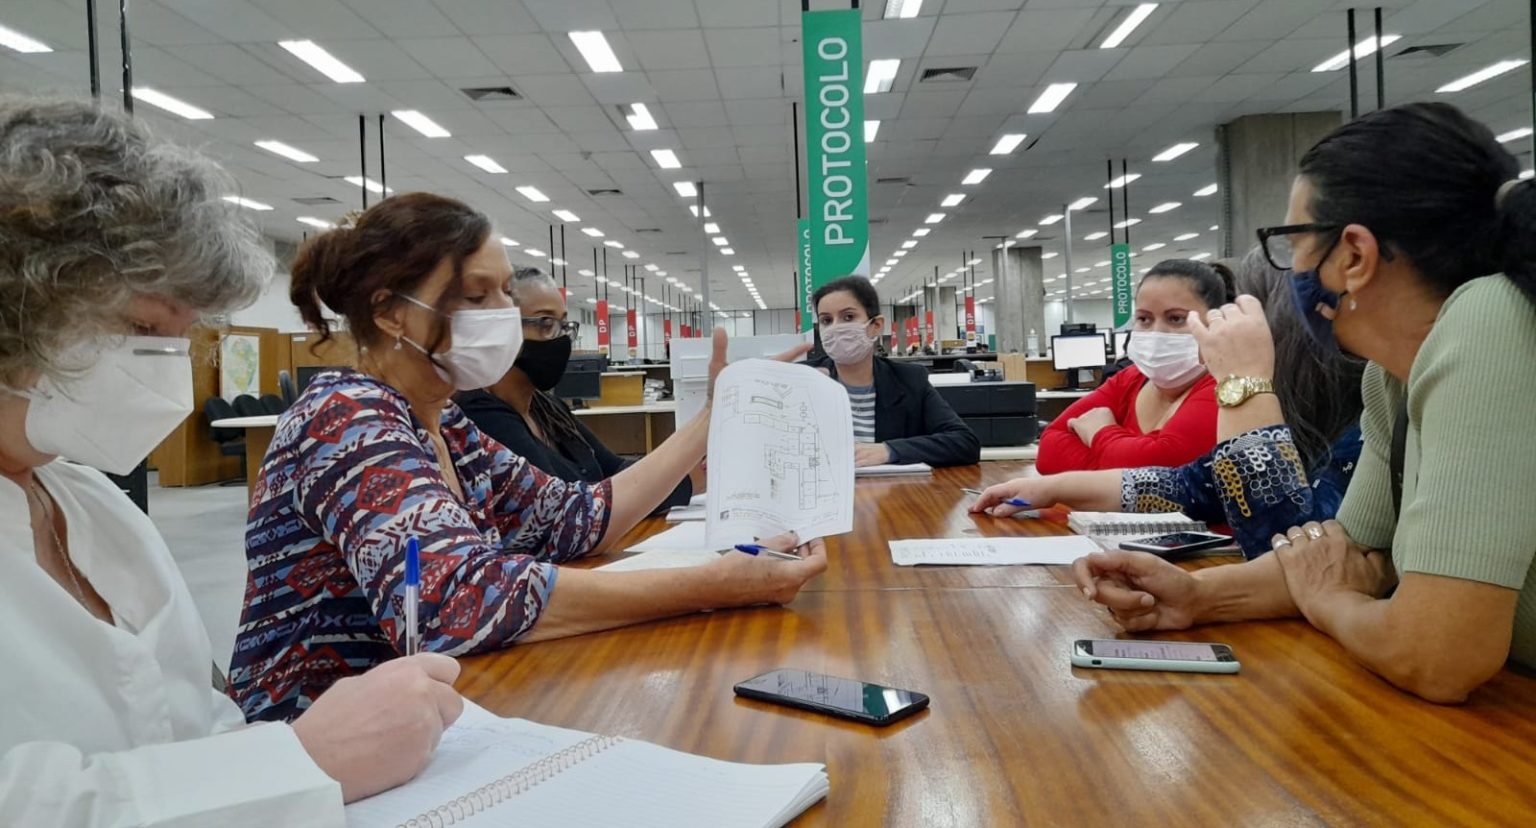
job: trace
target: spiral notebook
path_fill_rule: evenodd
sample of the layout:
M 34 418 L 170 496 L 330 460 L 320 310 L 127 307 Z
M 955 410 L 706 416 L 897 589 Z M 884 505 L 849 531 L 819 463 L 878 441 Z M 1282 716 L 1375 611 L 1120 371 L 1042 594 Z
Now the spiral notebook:
M 346 806 L 347 828 L 414 828 L 424 826 L 604 828 L 779 828 L 828 795 L 828 780 L 822 764 L 752 765 L 721 761 L 637 741 L 499 717 L 469 702 L 462 716 L 444 735 L 432 762 L 415 780 L 397 788 Z
M 1078 534 L 1087 536 L 1106 549 L 1117 549 L 1122 542 L 1158 535 L 1180 532 L 1211 532 L 1207 524 L 1177 512 L 1163 513 L 1122 513 L 1074 511 L 1068 516 L 1068 527 Z M 1197 556 L 1219 556 L 1232 554 L 1237 548 L 1234 544 L 1193 553 Z

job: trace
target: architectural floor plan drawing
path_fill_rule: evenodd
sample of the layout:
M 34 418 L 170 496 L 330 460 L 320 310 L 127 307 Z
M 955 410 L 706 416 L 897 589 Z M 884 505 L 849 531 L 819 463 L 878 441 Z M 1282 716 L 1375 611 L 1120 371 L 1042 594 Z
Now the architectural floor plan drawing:
M 750 360 L 729 365 L 717 378 L 709 441 L 707 507 L 708 536 L 711 543 L 732 544 L 795 530 L 803 541 L 852 530 L 853 473 L 851 412 L 846 392 L 838 383 L 807 367 L 762 360 Z

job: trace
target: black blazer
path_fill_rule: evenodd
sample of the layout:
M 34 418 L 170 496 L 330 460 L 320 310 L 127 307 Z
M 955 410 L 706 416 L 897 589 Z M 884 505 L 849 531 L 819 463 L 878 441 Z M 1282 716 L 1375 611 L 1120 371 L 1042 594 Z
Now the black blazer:
M 892 464 L 926 463 L 935 467 L 976 464 L 980 459 L 980 441 L 940 396 L 929 380 L 926 369 L 921 366 L 894 362 L 877 355 L 872 363 L 876 398 L 876 440 L 890 448 Z M 828 356 L 805 363 L 813 367 L 826 369 L 833 378 L 837 378 L 836 365 Z
M 455 400 L 473 422 L 486 434 L 549 475 L 566 481 L 596 483 L 611 477 L 633 463 L 619 457 L 605 446 L 577 419 L 580 439 L 566 438 L 554 448 L 535 437 L 520 414 L 508 404 L 487 391 L 479 390 L 457 395 Z M 691 482 L 686 476 L 657 508 L 655 514 L 663 513 L 674 506 L 687 505 L 693 495 Z

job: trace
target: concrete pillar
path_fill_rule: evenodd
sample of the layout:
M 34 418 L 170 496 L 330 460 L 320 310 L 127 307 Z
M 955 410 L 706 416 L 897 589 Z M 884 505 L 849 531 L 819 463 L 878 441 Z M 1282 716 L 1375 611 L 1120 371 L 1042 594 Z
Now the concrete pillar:
M 939 341 L 955 339 L 958 321 L 956 308 L 957 288 L 946 285 L 925 288 L 925 309 L 931 307 L 934 311 L 935 336 Z
M 1256 230 L 1261 227 L 1283 224 L 1292 183 L 1297 173 L 1299 159 L 1315 143 L 1342 124 L 1340 112 L 1303 112 L 1245 116 L 1217 127 L 1218 179 L 1222 201 L 1222 217 L 1217 255 L 1241 257 L 1257 243 Z
M 995 280 L 995 331 L 998 351 L 1004 353 L 1022 353 L 1026 352 L 1028 331 L 1033 330 L 1045 341 L 1043 266 L 1040 247 L 1024 247 L 1015 246 L 1003 250 L 993 249 L 992 254 L 992 270 Z

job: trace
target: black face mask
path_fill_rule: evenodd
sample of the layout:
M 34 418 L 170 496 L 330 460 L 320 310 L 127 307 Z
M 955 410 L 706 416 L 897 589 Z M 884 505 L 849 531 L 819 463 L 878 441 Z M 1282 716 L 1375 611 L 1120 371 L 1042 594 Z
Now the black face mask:
M 560 381 L 566 369 L 573 347 L 571 337 L 563 335 L 553 340 L 535 340 L 525 339 L 520 352 L 513 366 L 523 371 L 535 387 L 542 391 L 549 391 Z

